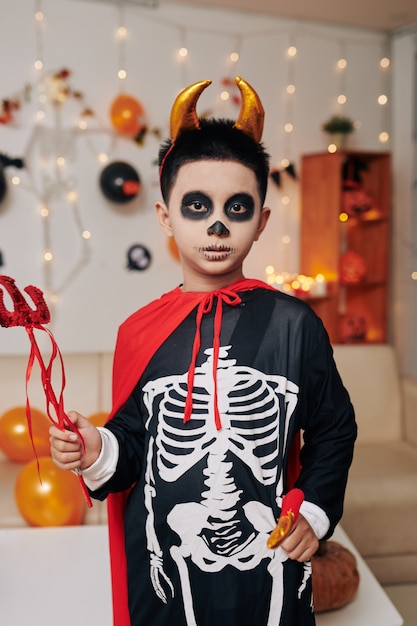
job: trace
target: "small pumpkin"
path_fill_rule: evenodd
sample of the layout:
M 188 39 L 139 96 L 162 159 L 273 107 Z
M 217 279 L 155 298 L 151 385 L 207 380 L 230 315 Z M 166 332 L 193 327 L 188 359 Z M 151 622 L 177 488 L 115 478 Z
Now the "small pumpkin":
M 344 285 L 355 285 L 360 283 L 365 279 L 367 271 L 367 266 L 366 262 L 362 256 L 352 250 L 348 250 L 340 257 L 340 282 Z
M 321 540 L 319 544 L 319 548 L 312 558 L 312 583 L 315 612 L 318 613 L 341 608 L 353 599 L 357 591 L 360 580 L 355 556 L 346 548 L 337 542 L 329 540 Z
M 362 184 L 346 180 L 342 192 L 342 210 L 350 217 L 360 217 L 371 210 L 374 204 L 372 196 L 365 188 Z
M 342 316 L 340 320 L 340 339 L 341 343 L 358 343 L 366 341 L 367 333 L 367 321 L 363 316 L 348 312 L 348 313 Z

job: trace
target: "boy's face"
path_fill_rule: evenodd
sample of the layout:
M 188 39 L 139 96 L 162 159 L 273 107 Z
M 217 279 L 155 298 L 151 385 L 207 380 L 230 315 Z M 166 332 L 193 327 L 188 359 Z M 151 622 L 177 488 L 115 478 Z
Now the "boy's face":
M 184 290 L 189 291 L 206 291 L 219 288 L 243 277 L 242 265 L 254 242 L 258 239 L 268 220 L 270 211 L 267 207 L 262 210 L 256 177 L 252 170 L 236 161 L 222 161 L 200 160 L 185 164 L 179 169 L 176 180 L 172 188 L 168 206 L 161 202 L 156 205 L 157 213 L 161 225 L 166 235 L 174 237 L 179 251 L 184 274 Z

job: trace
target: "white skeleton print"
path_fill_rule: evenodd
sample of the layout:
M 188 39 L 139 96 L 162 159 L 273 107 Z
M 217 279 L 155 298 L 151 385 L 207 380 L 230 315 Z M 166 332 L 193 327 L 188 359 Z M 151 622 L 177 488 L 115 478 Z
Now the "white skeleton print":
M 242 492 L 235 483 L 233 460 L 234 456 L 246 465 L 260 485 L 273 486 L 276 502 L 280 504 L 283 488 L 282 469 L 277 466 L 277 458 L 282 459 L 286 451 L 283 446 L 287 439 L 288 428 L 298 400 L 298 386 L 282 376 L 269 376 L 253 368 L 236 365 L 236 360 L 227 358 L 231 345 L 220 348 L 217 370 L 217 392 L 222 428 L 217 431 L 213 415 L 213 349 L 206 350 L 207 359 L 195 372 L 191 421 L 185 425 L 183 420 L 187 389 L 187 374 L 163 377 L 147 383 L 142 390 L 148 417 L 147 425 L 157 412 L 157 435 L 150 440 L 146 464 L 145 502 L 147 513 L 146 533 L 148 550 L 150 554 L 150 575 L 155 592 L 164 603 L 168 601 L 167 593 L 174 595 L 174 586 L 164 571 L 164 557 L 154 526 L 154 500 L 158 497 L 154 476 L 155 463 L 160 479 L 172 484 L 205 458 L 204 486 L 200 502 L 185 502 L 174 505 L 167 517 L 167 523 L 180 539 L 180 545 L 171 545 L 170 554 L 178 569 L 187 626 L 197 625 L 192 601 L 190 578 L 186 559 L 190 559 L 203 572 L 219 572 L 228 565 L 240 571 L 254 569 L 264 558 L 269 561 L 268 570 L 272 578 L 272 592 L 268 624 L 278 624 L 282 609 L 283 593 L 283 563 L 288 556 L 280 549 L 268 550 L 266 546 L 268 535 L 276 523 L 272 509 L 259 501 L 241 502 Z

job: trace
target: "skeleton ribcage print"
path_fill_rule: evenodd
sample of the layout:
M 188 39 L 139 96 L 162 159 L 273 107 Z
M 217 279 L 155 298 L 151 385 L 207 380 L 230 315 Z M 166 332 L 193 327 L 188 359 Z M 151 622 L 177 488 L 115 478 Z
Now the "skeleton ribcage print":
M 207 360 L 195 370 L 191 420 L 184 425 L 184 411 L 187 394 L 187 374 L 164 377 L 147 383 L 143 389 L 143 395 L 150 419 L 156 417 L 156 437 L 150 444 L 147 460 L 146 482 L 148 517 L 148 546 L 152 554 L 151 561 L 159 571 L 151 571 L 156 593 L 165 601 L 162 585 L 157 582 L 163 577 L 163 556 L 153 524 L 154 516 L 153 503 L 158 497 L 155 487 L 155 469 L 163 482 L 174 483 L 205 458 L 204 485 L 199 501 L 182 502 L 174 505 L 167 518 L 168 523 L 181 539 L 181 546 L 173 546 L 171 554 L 178 566 L 182 583 L 187 587 L 188 578 L 183 560 L 189 557 L 203 571 L 218 571 L 229 564 L 239 570 L 252 569 L 266 556 L 266 539 L 275 522 L 271 509 L 260 502 L 243 496 L 236 477 L 235 460 L 251 471 L 255 483 L 273 488 L 277 498 L 282 494 L 282 474 L 280 470 L 289 424 L 297 402 L 298 386 L 281 376 L 269 376 L 253 368 L 237 365 L 236 360 L 227 358 L 230 346 L 220 348 L 217 370 L 217 396 L 222 428 L 216 429 L 213 408 L 213 349 L 206 350 Z M 160 560 L 156 567 L 155 554 Z
M 185 383 L 175 384 L 167 392 L 160 406 L 159 422 L 157 442 L 158 450 L 158 467 L 162 478 L 169 482 L 174 481 L 206 454 L 210 457 L 218 448 L 221 440 L 227 439 L 220 445 L 226 453 L 226 447 L 247 463 L 249 462 L 256 477 L 269 483 L 275 479 L 275 467 L 267 467 L 271 458 L 276 458 L 276 449 L 278 445 L 277 430 L 279 415 L 278 398 L 262 379 L 255 380 L 237 367 L 234 376 L 233 387 L 229 389 L 222 385 L 222 375 L 219 376 L 219 399 L 222 428 L 221 432 L 215 429 L 213 413 L 211 404 L 212 400 L 208 388 L 200 386 L 208 381 L 201 381 L 201 376 L 197 373 L 193 393 L 192 424 L 185 430 L 182 422 L 187 391 Z M 247 456 L 259 457 L 256 463 L 250 463 Z
M 178 502 L 174 499 L 165 521 L 178 538 L 169 546 L 169 552 L 178 569 L 188 626 L 196 626 L 188 564 L 189 558 L 202 572 L 218 572 L 228 566 L 242 572 L 256 568 L 263 560 L 278 562 L 277 553 L 266 548 L 267 536 L 276 524 L 271 506 L 256 497 L 265 485 L 271 489 L 277 502 L 282 494 L 282 464 L 290 421 L 297 403 L 298 387 L 283 376 L 269 376 L 253 368 L 237 365 L 236 360 L 227 358 L 230 346 L 220 348 L 217 370 L 217 400 L 222 428 L 216 429 L 213 407 L 213 349 L 206 350 L 207 360 L 195 369 L 191 420 L 184 424 L 184 411 L 187 394 L 187 372 L 177 376 L 169 376 L 148 382 L 143 388 L 143 398 L 148 414 L 147 427 L 152 419 L 156 425 L 155 436 L 150 438 L 146 465 L 145 500 L 147 511 L 146 535 L 150 559 L 150 576 L 156 595 L 165 603 L 177 593 L 164 568 L 165 555 L 155 527 L 158 493 L 163 484 L 169 485 L 195 471 L 203 475 L 190 480 L 190 485 L 202 484 L 200 496 Z M 270 616 L 274 621 L 281 611 L 282 566 L 278 564 L 268 568 L 277 592 L 270 608 Z M 244 484 L 253 483 L 248 493 L 243 493 L 242 466 L 245 474 Z
M 207 454 L 219 454 L 219 447 L 223 453 L 230 450 L 245 463 L 249 465 L 255 477 L 263 484 L 273 484 L 276 479 L 276 469 L 277 449 L 279 444 L 278 431 L 281 405 L 286 407 L 285 430 L 282 434 L 285 441 L 290 418 L 296 406 L 298 387 L 282 376 L 268 376 L 252 368 L 236 366 L 236 360 L 226 359 L 230 345 L 220 349 L 217 373 L 218 406 L 221 416 L 222 430 L 216 431 L 212 408 L 213 396 L 212 363 L 212 349 L 207 350 L 208 358 L 195 372 L 192 419 L 186 428 L 183 422 L 184 410 L 187 393 L 187 375 L 165 377 L 148 383 L 143 389 L 145 402 L 151 418 L 154 396 L 160 396 L 157 420 L 158 424 L 156 442 L 159 474 L 166 482 L 174 482 Z

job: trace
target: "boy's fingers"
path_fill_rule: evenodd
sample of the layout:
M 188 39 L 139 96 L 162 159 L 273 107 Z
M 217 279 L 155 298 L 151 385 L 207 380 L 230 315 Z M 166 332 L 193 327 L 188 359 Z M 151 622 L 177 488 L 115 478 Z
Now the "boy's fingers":
M 71 430 L 67 429 L 62 430 L 53 424 L 49 429 L 49 435 L 54 438 L 58 440 L 73 442 L 78 441 L 78 435 Z
M 65 440 L 61 438 L 50 437 L 50 442 L 53 448 L 60 452 L 66 453 L 67 452 L 77 452 L 81 449 L 81 445 L 78 440 L 74 442 L 73 441 Z
M 78 428 L 80 428 L 84 426 L 87 421 L 88 424 L 88 421 L 86 417 L 79 413 L 75 411 L 69 411 L 67 415 L 72 423 Z
M 80 466 L 82 453 L 81 452 L 81 445 L 78 443 L 75 444 L 52 437 L 50 439 L 51 444 L 50 449 L 52 458 L 56 465 L 61 469 L 74 469 Z

